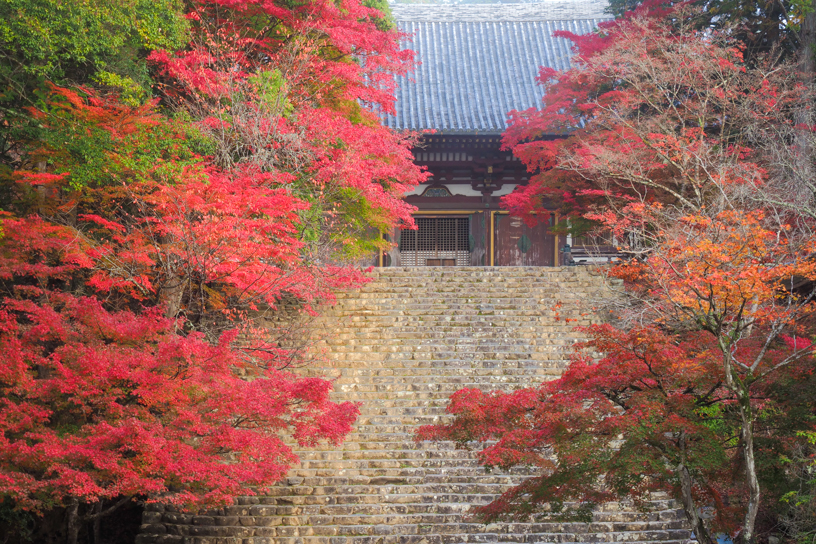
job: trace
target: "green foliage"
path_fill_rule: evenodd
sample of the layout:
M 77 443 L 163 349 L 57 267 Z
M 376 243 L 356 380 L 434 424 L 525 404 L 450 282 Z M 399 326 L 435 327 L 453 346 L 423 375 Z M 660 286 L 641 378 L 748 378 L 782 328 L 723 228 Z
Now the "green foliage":
M 283 117 L 288 117 L 292 113 L 294 108 L 287 96 L 289 91 L 287 81 L 279 69 L 274 69 L 269 71 L 261 71 L 254 74 L 248 78 L 248 82 L 255 87 L 258 102 L 261 107 L 275 115 L 279 115 Z
M 746 0 L 696 0 L 691 3 L 701 9 L 696 17 L 698 27 L 703 28 L 731 28 L 734 36 L 745 44 L 746 50 L 746 58 L 751 59 L 775 49 L 788 54 L 794 54 L 800 46 L 798 33 L 803 17 L 813 10 L 813 0 L 781 0 L 777 1 L 765 0 L 758 1 Z M 626 13 L 641 6 L 658 7 L 675 5 L 680 3 L 672 0 L 610 0 L 606 12 L 616 17 L 621 17 Z
M 26 78 L 60 81 L 67 79 L 81 82 L 103 70 L 113 73 L 122 65 L 115 59 L 122 56 L 134 57 L 141 52 L 159 48 L 178 49 L 187 41 L 187 24 L 182 11 L 183 6 L 181 0 L 133 0 L 125 2 L 116 0 L 1 0 L 0 5 L 0 55 L 3 59 L 0 77 L 20 83 Z M 141 84 L 131 73 L 116 73 L 123 80 L 130 79 L 128 86 Z
M 131 77 L 119 75 L 117 73 L 101 70 L 94 75 L 92 79 L 98 84 L 115 89 L 119 92 L 121 102 L 134 107 L 145 103 L 149 96 L 148 90 Z
M 188 42 L 188 23 L 183 14 L 183 0 L 0 0 L 0 110 L 5 121 L 0 128 L 0 208 L 9 210 L 13 199 L 20 203 L 21 195 L 11 196 L 18 192 L 11 172 L 20 169 L 30 170 L 38 166 L 29 162 L 32 145 L 43 132 L 43 127 L 31 119 L 26 108 L 44 108 L 50 93 L 48 83 L 103 86 L 120 96 L 123 103 L 131 106 L 145 104 L 152 96 L 152 81 L 145 59 L 148 52 L 157 47 L 176 49 Z M 78 126 L 71 135 L 62 131 L 66 140 L 53 139 L 49 143 L 59 147 L 68 142 L 65 152 L 79 160 L 91 159 L 91 164 L 82 166 L 76 175 L 79 184 L 86 183 L 92 166 L 105 166 L 105 152 L 93 148 L 96 143 L 110 145 L 98 131 L 80 135 Z
M 141 181 L 148 178 L 172 185 L 188 167 L 201 163 L 201 157 L 211 151 L 212 143 L 205 139 L 193 125 L 183 118 L 159 122 L 146 110 L 132 110 L 123 107 L 114 121 L 117 130 L 111 130 L 110 123 L 104 123 L 87 108 L 76 108 L 75 94 L 64 91 L 53 93 L 52 98 L 36 115 L 40 125 L 33 135 L 31 156 L 45 162 L 50 171 L 68 174 L 67 181 L 72 190 Z
M 36 523 L 36 517 L 30 512 L 15 508 L 15 503 L 8 495 L 0 495 L 0 528 L 3 528 L 6 533 L 0 543 L 5 543 L 9 537 L 16 536 L 24 542 L 29 542 L 34 533 L 33 528 Z
M 363 0 L 363 5 L 367 7 L 377 9 L 383 13 L 383 17 L 375 20 L 375 24 L 379 30 L 385 31 L 394 29 L 395 25 L 390 7 L 387 0 Z
M 353 261 L 385 249 L 380 232 L 393 228 L 382 220 L 382 211 L 372 206 L 370 201 L 358 190 L 347 187 L 338 188 L 330 194 L 324 193 L 319 199 L 309 194 L 308 187 L 304 187 L 298 194 L 303 199 L 310 203 L 310 208 L 299 211 L 299 238 L 305 245 L 305 251 L 319 253 L 321 245 L 331 246 L 340 261 Z

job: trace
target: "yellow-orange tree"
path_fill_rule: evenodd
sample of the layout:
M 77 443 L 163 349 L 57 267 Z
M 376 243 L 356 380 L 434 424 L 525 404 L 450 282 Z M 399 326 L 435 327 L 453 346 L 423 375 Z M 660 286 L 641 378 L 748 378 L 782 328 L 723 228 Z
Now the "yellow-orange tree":
M 710 543 L 710 530 L 725 530 L 752 543 L 762 496 L 757 449 L 759 433 L 763 441 L 788 439 L 768 420 L 807 408 L 812 399 L 778 393 L 803 387 L 812 368 L 811 321 L 816 273 L 812 176 L 813 123 L 807 121 L 812 93 L 790 66 L 768 63 L 751 67 L 742 62 L 741 46 L 726 33 L 699 33 L 686 23 L 689 12 L 670 13 L 641 13 L 602 26 L 601 34 L 572 38 L 576 44 L 575 68 L 563 73 L 541 70 L 546 92 L 543 109 L 512 114 L 515 121 L 505 136 L 506 145 L 539 174 L 523 189 L 505 198 L 507 208 L 524 215 L 541 207 L 542 197 L 560 196 L 573 212 L 611 232 L 619 248 L 631 258 L 608 270 L 626 286 L 614 303 L 614 324 L 590 328 L 587 346 L 603 354 L 599 363 L 579 353 L 562 378 L 533 389 L 508 394 L 463 390 L 454 396 L 448 410 L 456 416 L 450 425 L 423 428 L 419 438 L 496 441 L 481 453 L 485 465 L 535 464 L 542 473 L 480 511 L 488 519 L 508 514 L 526 517 L 547 502 L 551 513 L 566 501 L 579 500 L 586 505 L 624 495 L 643 501 L 654 490 L 668 491 L 681 501 L 699 540 Z M 543 141 L 538 136 L 564 131 L 564 139 Z M 789 428 L 793 431 L 808 427 L 800 421 Z

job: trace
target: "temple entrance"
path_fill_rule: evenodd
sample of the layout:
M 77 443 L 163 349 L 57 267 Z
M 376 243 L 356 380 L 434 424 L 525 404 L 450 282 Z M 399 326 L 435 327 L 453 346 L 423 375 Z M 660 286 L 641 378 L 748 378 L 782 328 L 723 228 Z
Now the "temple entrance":
M 469 217 L 416 217 L 417 230 L 404 230 L 400 232 L 399 245 L 400 266 L 471 266 L 470 245 L 470 232 Z
M 557 237 L 549 233 L 547 222 L 541 222 L 532 227 L 525 224 L 520 218 L 511 216 L 505 213 L 495 213 L 494 218 L 494 237 L 495 241 L 494 256 L 494 266 L 557 266 L 559 260 L 557 248 Z

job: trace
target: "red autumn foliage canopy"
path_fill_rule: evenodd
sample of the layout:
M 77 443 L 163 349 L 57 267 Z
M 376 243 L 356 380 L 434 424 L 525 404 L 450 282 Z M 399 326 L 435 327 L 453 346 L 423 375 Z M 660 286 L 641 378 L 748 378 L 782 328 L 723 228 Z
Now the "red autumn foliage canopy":
M 191 4 L 191 43 L 185 51 L 155 51 L 150 57 L 161 81 L 159 99 L 142 105 L 125 104 L 92 88 L 68 89 L 51 85 L 42 104 L 28 110 L 33 127 L 27 134 L 0 224 L 0 346 L 6 362 L 0 373 L 0 494 L 19 508 L 37 512 L 67 506 L 69 540 L 76 540 L 79 520 L 94 520 L 93 506 L 103 500 L 137 496 L 192 507 L 223 502 L 279 481 L 295 461 L 289 438 L 302 445 L 343 441 L 358 413 L 356 404 L 330 402 L 331 381 L 296 376 L 289 367 L 304 360 L 296 347 L 303 338 L 290 338 L 281 300 L 297 301 L 307 314 L 333 299 L 332 290 L 366 282 L 360 269 L 347 263 L 381 244 L 377 229 L 412 220 L 400 194 L 425 178 L 411 160 L 410 139 L 380 127 L 378 113 L 391 107 L 394 75 L 410 68 L 411 54 L 399 51 L 397 32 L 387 28 L 381 13 L 356 1 L 288 3 L 223 0 Z

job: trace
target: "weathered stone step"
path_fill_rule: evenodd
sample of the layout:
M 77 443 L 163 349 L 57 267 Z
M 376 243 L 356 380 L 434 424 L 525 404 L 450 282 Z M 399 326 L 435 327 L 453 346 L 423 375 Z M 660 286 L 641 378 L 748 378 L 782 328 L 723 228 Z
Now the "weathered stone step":
M 151 510 L 153 519 L 161 518 L 171 522 L 181 520 L 206 525 L 215 520 L 236 516 L 251 518 L 246 520 L 247 525 L 253 525 L 253 522 L 262 521 L 263 516 L 277 516 L 284 512 L 288 515 L 296 515 L 298 520 L 303 516 L 316 515 L 322 509 L 339 509 L 346 513 L 351 512 L 360 512 L 372 506 L 365 504 L 340 507 L 332 503 L 312 505 L 300 504 L 296 505 L 276 497 L 261 496 L 259 497 L 243 497 L 239 499 L 240 504 L 210 510 L 200 514 L 183 513 L 171 508 Z M 601 505 L 592 514 L 592 523 L 625 523 L 631 525 L 626 531 L 644 527 L 643 523 L 675 523 L 683 519 L 683 514 L 672 508 L 673 502 L 666 500 L 649 501 L 646 511 L 638 511 L 613 503 Z M 559 521 L 557 522 L 514 523 L 501 524 L 512 530 L 512 525 L 537 525 L 542 527 L 567 526 L 571 532 L 577 532 L 582 529 L 587 530 L 586 523 Z M 390 509 L 403 509 L 423 506 L 432 510 L 435 506 L 448 509 L 461 507 L 462 502 L 448 503 L 438 501 L 434 503 L 408 503 L 386 505 Z M 630 527 L 636 523 L 639 527 Z
M 528 303 L 524 305 L 509 305 L 465 304 L 443 304 L 421 303 L 399 304 L 396 310 L 394 302 L 381 301 L 377 304 L 354 306 L 340 306 L 333 312 L 339 316 L 386 317 L 396 316 L 407 317 L 414 316 L 419 317 L 423 321 L 439 319 L 446 317 L 475 316 L 480 316 L 484 319 L 495 319 L 499 317 L 521 318 L 530 316 L 551 318 L 557 315 L 554 311 L 541 304 Z M 580 312 L 564 311 L 557 314 L 561 316 L 580 316 Z
M 501 389 L 504 385 L 521 386 L 536 385 L 542 381 L 538 373 L 526 375 L 511 374 L 463 375 L 459 374 L 418 376 L 412 380 L 406 377 L 375 377 L 366 379 L 340 378 L 335 381 L 335 390 L 350 392 L 352 387 L 356 387 L 356 390 L 363 391 L 386 386 L 392 390 L 397 386 L 402 385 L 413 391 L 425 386 L 432 386 L 432 391 L 441 388 L 457 390 L 466 386 L 487 389 Z M 441 383 L 443 379 L 446 383 Z
M 378 427 L 374 428 L 362 427 L 364 428 L 356 427 L 349 436 L 347 440 L 353 440 L 367 444 L 378 442 L 413 443 L 415 435 L 416 428 L 409 426 L 392 426 L 387 432 Z
M 387 335 L 392 332 L 414 332 L 424 329 L 429 333 L 438 331 L 435 327 L 445 327 L 451 331 L 465 331 L 470 328 L 482 332 L 489 330 L 503 330 L 510 333 L 516 328 L 534 327 L 539 328 L 549 328 L 555 330 L 573 330 L 579 316 L 571 316 L 567 314 L 558 314 L 559 320 L 555 321 L 555 316 L 543 313 L 539 315 L 515 316 L 502 315 L 492 316 L 441 314 L 437 316 L 411 315 L 371 315 L 346 317 L 347 324 L 342 328 L 342 333 L 375 332 L 379 327 L 380 333 Z M 333 328 L 326 331 L 337 333 L 341 329 Z M 431 323 L 435 328 L 428 327 Z
M 314 451 L 355 451 L 368 449 L 382 451 L 417 451 L 467 451 L 457 447 L 452 441 L 436 442 L 423 441 L 415 443 L 413 433 L 416 429 L 412 427 L 406 427 L 404 434 L 385 434 L 370 442 L 364 441 L 346 441 L 338 447 L 332 447 L 322 444 L 309 449 L 300 449 L 303 453 Z M 366 438 L 357 431 L 353 434 L 353 438 Z
M 428 358 L 441 354 L 450 359 L 462 359 L 466 360 L 480 354 L 484 357 L 501 356 L 498 354 L 519 354 L 548 353 L 553 351 L 553 347 L 569 347 L 575 342 L 568 338 L 553 338 L 539 345 L 527 343 L 514 343 L 502 344 L 493 342 L 474 345 L 460 344 L 439 344 L 431 343 L 412 346 L 385 345 L 373 342 L 359 343 L 338 348 L 336 353 L 375 353 L 389 354 L 393 358 L 405 359 Z
M 352 296 L 338 297 L 339 305 L 353 305 L 371 301 L 377 302 L 387 300 L 398 301 L 404 303 L 433 301 L 443 303 L 484 304 L 502 303 L 506 301 L 517 301 L 521 304 L 528 304 L 532 301 L 544 304 L 566 302 L 585 294 L 579 285 L 569 284 L 555 286 L 542 282 L 531 282 L 519 280 L 504 282 L 479 282 L 470 286 L 448 282 L 434 282 L 415 285 L 389 285 L 382 283 L 368 284 L 365 291 Z
M 434 328 L 431 332 L 424 327 L 418 326 L 412 327 L 405 326 L 388 328 L 376 327 L 367 328 L 359 327 L 349 332 L 350 329 L 343 329 L 344 333 L 336 333 L 332 339 L 324 341 L 322 345 L 329 346 L 342 345 L 351 340 L 378 340 L 384 343 L 415 345 L 414 341 L 419 341 L 431 343 L 449 339 L 458 339 L 463 343 L 469 340 L 496 339 L 507 337 L 533 339 L 544 339 L 562 336 L 561 332 L 551 333 L 551 328 L 543 326 L 535 326 L 519 327 L 515 332 L 494 327 L 472 327 L 467 329 L 460 327 L 453 331 L 447 331 L 446 327 Z
M 493 318 L 497 316 L 534 315 L 555 317 L 557 315 L 582 315 L 577 307 L 578 297 L 556 295 L 537 291 L 519 290 L 511 297 L 499 298 L 497 294 L 488 292 L 477 298 L 470 295 L 458 297 L 450 293 L 415 293 L 408 295 L 396 293 L 386 293 L 366 299 L 340 301 L 331 311 L 334 316 L 347 315 L 351 312 L 358 316 L 381 315 L 414 316 L 423 316 L 454 315 L 459 312 L 467 312 L 467 315 L 482 315 L 486 318 Z
M 389 498 L 381 496 L 379 500 L 373 497 L 371 503 L 343 503 L 318 505 L 280 506 L 266 509 L 266 515 L 283 516 L 292 516 L 291 520 L 297 525 L 369 525 L 385 523 L 418 523 L 443 524 L 460 522 L 468 517 L 469 502 L 447 503 L 443 502 L 425 503 L 387 503 Z M 643 513 L 609 514 L 600 513 L 594 516 L 592 522 L 579 524 L 559 522 L 544 522 L 524 524 L 530 530 L 543 533 L 560 531 L 567 525 L 570 532 L 602 532 L 647 531 L 657 526 L 669 530 L 685 530 L 686 521 L 676 517 L 676 511 L 655 511 L 648 514 Z M 207 515 L 217 524 L 222 517 Z M 381 519 L 387 515 L 389 519 Z
M 437 415 L 441 415 L 445 413 L 446 405 L 440 398 L 440 401 L 435 403 L 415 403 L 396 406 L 392 403 L 388 406 L 379 405 L 374 403 L 362 403 L 360 406 L 361 415 L 366 416 L 382 415 L 383 416 L 400 416 Z
M 507 285 L 476 288 L 472 291 L 451 289 L 447 292 L 440 292 L 434 288 L 405 290 L 391 289 L 372 292 L 353 298 L 341 299 L 336 308 L 343 309 L 352 308 L 366 310 L 376 309 L 390 305 L 392 309 L 395 305 L 402 309 L 410 308 L 414 305 L 421 305 L 439 309 L 454 309 L 458 307 L 494 310 L 503 307 L 510 310 L 523 309 L 547 310 L 556 308 L 563 309 L 564 303 L 578 298 L 579 294 L 560 291 L 549 287 L 545 289 L 527 286 L 515 287 Z M 567 306 L 567 310 L 573 309 Z
M 355 469 L 398 468 L 420 468 L 432 470 L 447 469 L 457 469 L 478 468 L 484 471 L 475 458 L 427 458 L 409 458 L 387 459 L 380 458 L 364 459 L 343 459 L 338 461 L 330 460 L 304 458 L 300 461 L 302 469 L 318 469 L 322 468 Z
M 351 475 L 345 476 L 337 475 L 322 477 L 313 476 L 305 477 L 289 476 L 287 482 L 295 481 L 299 485 L 311 487 L 320 487 L 384 485 L 388 485 L 393 482 L 397 482 L 401 485 L 448 484 L 452 485 L 468 483 L 474 485 L 484 485 L 493 484 L 501 486 L 511 485 L 517 482 L 520 476 L 482 472 L 475 481 L 471 476 L 428 474 L 409 476 L 386 477 L 378 476 L 372 477 L 361 475 Z
M 406 361 L 406 366 L 410 368 L 431 368 L 435 366 L 442 368 L 454 366 L 463 366 L 466 362 L 472 366 L 474 362 L 478 362 L 481 366 L 487 368 L 500 367 L 506 364 L 519 366 L 546 365 L 556 365 L 561 368 L 567 365 L 559 355 L 558 349 L 555 345 L 552 349 L 525 353 L 473 353 L 464 355 L 460 354 L 412 354 L 410 359 Z M 372 368 L 394 368 L 400 359 L 395 355 L 384 352 L 369 352 L 364 354 L 356 353 L 335 354 L 335 369 L 365 366 Z
M 419 391 L 410 391 L 394 391 L 390 393 L 394 396 L 393 402 L 405 401 L 405 406 L 420 406 L 426 403 L 437 403 L 446 401 L 450 395 L 446 392 L 440 394 L 439 392 Z M 345 401 L 362 402 L 364 407 L 368 403 L 373 403 L 377 400 L 377 396 L 383 393 L 375 391 L 353 391 L 345 392 L 338 387 L 331 395 L 335 401 Z M 546 376 L 542 375 L 533 383 L 537 384 L 555 376 L 557 371 L 554 370 Z M 529 387 L 532 383 L 520 383 L 519 386 Z
M 352 348 L 369 345 L 384 346 L 395 346 L 414 349 L 422 347 L 441 347 L 474 348 L 489 346 L 501 348 L 509 346 L 521 346 L 536 345 L 562 339 L 562 335 L 556 334 L 542 338 L 533 336 L 533 332 L 526 335 L 518 335 L 509 331 L 480 337 L 453 335 L 444 335 L 438 338 L 386 338 L 372 334 L 362 335 L 356 338 L 330 340 L 325 343 L 329 346 Z
M 467 368 L 463 369 L 451 369 L 444 373 L 440 371 L 424 373 L 414 377 L 403 375 L 392 375 L 358 376 L 342 375 L 334 380 L 335 391 L 341 386 L 352 384 L 365 384 L 374 386 L 384 384 L 391 384 L 440 383 L 440 380 L 451 380 L 451 383 L 472 382 L 470 383 L 488 382 L 507 383 L 511 382 L 519 385 L 536 386 L 543 381 L 547 369 L 525 368 L 502 369 L 498 368 Z
M 389 399 L 380 403 L 368 402 L 363 402 L 361 406 L 361 410 L 377 410 L 381 409 L 397 411 L 406 410 L 406 413 L 410 413 L 415 410 L 423 410 L 427 409 L 440 408 L 444 410 L 447 405 L 448 399 L 444 398 L 417 398 L 407 395 L 401 398 L 397 398 Z M 344 398 L 338 400 L 348 400 Z
M 530 544 L 545 543 L 574 544 L 583 544 L 594 540 L 571 540 L 562 538 L 557 535 L 542 535 L 525 533 L 513 534 L 483 533 L 475 534 L 445 535 L 390 535 L 364 536 L 324 536 L 277 538 L 273 539 L 265 538 L 252 538 L 225 544 L 493 544 L 526 543 Z M 688 537 L 676 540 L 640 540 L 638 544 L 689 544 Z M 613 542 L 625 542 L 625 540 L 613 540 Z M 169 544 L 180 541 L 168 540 Z
M 393 478 L 433 476 L 451 476 L 472 478 L 475 483 L 479 478 L 484 476 L 489 477 L 491 473 L 487 473 L 483 467 L 457 467 L 453 469 L 444 466 L 442 471 L 437 467 L 383 467 L 377 468 L 367 465 L 363 468 L 349 468 L 342 465 L 338 467 L 308 468 L 300 467 L 292 469 L 289 474 L 293 477 L 301 477 L 305 478 L 316 477 L 331 477 L 335 475 L 339 477 L 348 476 L 362 476 L 370 478 L 384 477 Z M 505 475 L 527 476 L 536 473 L 530 468 L 515 468 L 504 472 Z
M 323 343 L 319 347 L 324 349 L 329 348 L 332 352 L 332 357 L 337 353 L 352 351 L 371 351 L 364 347 L 377 346 L 389 347 L 388 351 L 413 351 L 420 347 L 429 346 L 468 346 L 472 347 L 481 346 L 511 346 L 570 345 L 585 339 L 569 331 L 562 331 L 547 329 L 534 329 L 530 332 L 518 335 L 493 329 L 478 334 L 468 330 L 459 330 L 445 331 L 445 326 L 431 327 L 438 332 L 437 338 L 418 336 L 413 332 L 405 333 L 417 336 L 413 339 L 392 337 L 381 331 L 378 336 L 375 332 L 360 333 L 353 338 L 349 337 L 344 341 L 335 341 Z M 512 339 L 516 342 L 503 343 L 503 339 Z M 456 340 L 461 337 L 469 338 L 467 340 Z M 476 340 L 471 339 L 475 336 L 479 336 Z
M 478 324 L 489 325 L 495 327 L 511 327 L 515 324 L 523 325 L 533 323 L 539 323 L 543 320 L 552 320 L 555 316 L 546 312 L 529 310 L 500 313 L 489 315 L 480 314 L 476 311 L 468 311 L 462 310 L 454 311 L 440 310 L 436 311 L 416 310 L 387 310 L 364 312 L 352 310 L 346 312 L 341 309 L 336 312 L 338 318 L 349 319 L 351 323 L 372 323 L 392 325 L 398 325 L 406 323 L 446 324 L 450 326 Z M 581 315 L 564 313 L 558 317 L 576 319 Z M 580 322 L 569 322 L 563 321 L 563 325 L 570 326 L 580 325 Z
M 291 526 L 282 525 L 262 527 L 186 526 L 183 536 L 226 538 L 233 537 L 244 539 L 252 537 L 274 537 L 274 544 L 338 544 L 337 537 L 354 537 L 353 543 L 361 543 L 360 537 L 375 537 L 372 543 L 420 543 L 424 541 L 429 544 L 463 542 L 542 542 L 553 543 L 586 542 L 648 542 L 683 541 L 688 539 L 689 530 L 664 530 L 659 527 L 649 531 L 591 532 L 570 533 L 563 531 L 548 533 L 537 533 L 528 530 L 520 533 L 501 532 L 487 533 L 478 532 L 482 525 L 463 523 L 435 524 L 390 524 L 384 523 L 379 525 Z M 396 539 L 385 539 L 398 534 Z M 410 539 L 411 535 L 424 538 Z M 440 538 L 446 535 L 451 538 L 447 539 Z M 238 544 L 245 541 L 234 541 Z
M 439 492 L 441 486 L 437 483 L 421 483 L 412 484 L 402 483 L 393 483 L 378 485 L 335 485 L 317 486 L 299 485 L 279 486 L 272 489 L 265 496 L 280 497 L 310 495 L 330 497 L 332 501 L 343 496 L 355 496 L 360 495 L 378 497 L 382 500 L 388 501 L 388 496 L 406 494 L 420 495 L 422 496 Z M 452 493 L 462 493 L 481 494 L 494 496 L 506 490 L 507 486 L 503 484 L 483 483 L 465 483 L 444 484 L 445 492 Z M 441 505 L 437 503 L 420 503 L 414 513 L 433 512 Z M 394 511 L 393 507 L 377 503 L 389 512 Z M 400 512 L 409 513 L 405 508 L 399 507 Z M 461 503 L 450 503 L 456 504 L 457 508 L 461 507 Z M 394 479 L 392 481 L 400 482 L 402 480 Z
M 414 294 L 409 297 L 391 296 L 381 296 L 342 302 L 336 309 L 345 312 L 356 310 L 366 312 L 384 309 L 392 311 L 396 305 L 401 310 L 427 310 L 431 311 L 446 310 L 465 310 L 482 312 L 485 316 L 492 312 L 513 312 L 521 310 L 543 313 L 552 311 L 554 308 L 547 307 L 547 303 L 556 305 L 558 301 L 541 299 L 539 293 L 524 292 L 511 296 L 500 297 L 486 294 L 478 298 L 441 296 L 428 294 Z M 559 308 L 563 308 L 563 302 Z
M 448 383 L 428 383 L 416 382 L 402 387 L 398 387 L 403 384 L 343 384 L 335 388 L 336 391 L 342 391 L 346 393 L 361 392 L 368 392 L 389 393 L 397 391 L 405 391 L 404 387 L 409 387 L 408 391 L 419 392 L 438 393 L 444 396 L 448 396 L 457 391 L 464 388 L 471 388 L 504 389 L 506 385 L 507 387 L 515 385 L 520 387 L 524 384 L 513 382 L 503 382 L 499 380 L 479 380 L 475 378 L 471 379 L 452 380 Z M 362 399 L 352 396 L 347 396 L 348 400 L 356 401 Z
M 352 451 L 334 450 L 310 451 L 308 456 L 301 454 L 301 459 L 313 461 L 368 460 L 383 459 L 383 452 L 387 452 L 391 455 L 390 459 L 394 459 L 403 462 L 418 462 L 422 460 L 436 459 L 459 460 L 473 459 L 472 453 L 464 450 L 417 450 L 413 449 L 405 450 L 380 450 L 367 449 Z
M 461 337 L 468 336 L 490 338 L 501 338 L 515 334 L 512 329 L 482 321 L 465 322 L 467 321 L 453 322 L 448 321 L 433 323 L 426 323 L 406 321 L 393 323 L 388 321 L 380 322 L 359 321 L 352 325 L 343 329 L 346 339 L 367 338 L 378 338 L 399 340 L 402 336 L 431 340 L 438 338 Z M 546 338 L 565 336 L 579 338 L 583 338 L 574 333 L 574 322 L 559 326 L 549 326 L 531 320 L 517 325 L 520 337 L 531 338 L 527 335 L 542 335 Z M 326 340 L 319 345 L 329 345 Z M 417 338 L 417 334 L 423 334 Z
M 447 370 L 468 369 L 512 369 L 516 368 L 533 370 L 538 369 L 548 370 L 550 366 L 544 366 L 545 362 L 552 361 L 560 367 L 566 364 L 553 349 L 553 353 L 545 351 L 538 353 L 532 353 L 527 359 L 518 357 L 497 359 L 491 358 L 485 358 L 485 354 L 470 354 L 466 357 L 457 357 L 446 359 L 438 359 L 419 357 L 407 361 L 403 360 L 404 365 L 400 366 L 399 361 L 395 356 L 378 357 L 379 361 L 366 360 L 365 368 L 372 369 L 403 369 L 407 372 L 414 372 L 418 375 L 429 374 L 433 372 L 443 375 Z M 334 367 L 323 372 L 331 377 L 347 376 L 352 375 L 361 367 L 359 357 L 356 358 L 357 366 L 341 363 L 348 363 L 356 354 L 344 354 L 339 356 Z M 318 375 L 318 373 L 309 371 L 308 375 Z
M 394 366 L 356 369 L 352 370 L 344 369 L 338 371 L 337 379 L 361 380 L 400 379 L 415 377 L 426 377 L 440 378 L 450 376 L 462 376 L 467 375 L 480 376 L 513 375 L 525 380 L 536 376 L 537 371 L 545 369 L 536 364 L 526 365 L 510 364 L 505 367 L 484 367 L 480 361 L 458 359 L 423 368 L 405 367 Z

